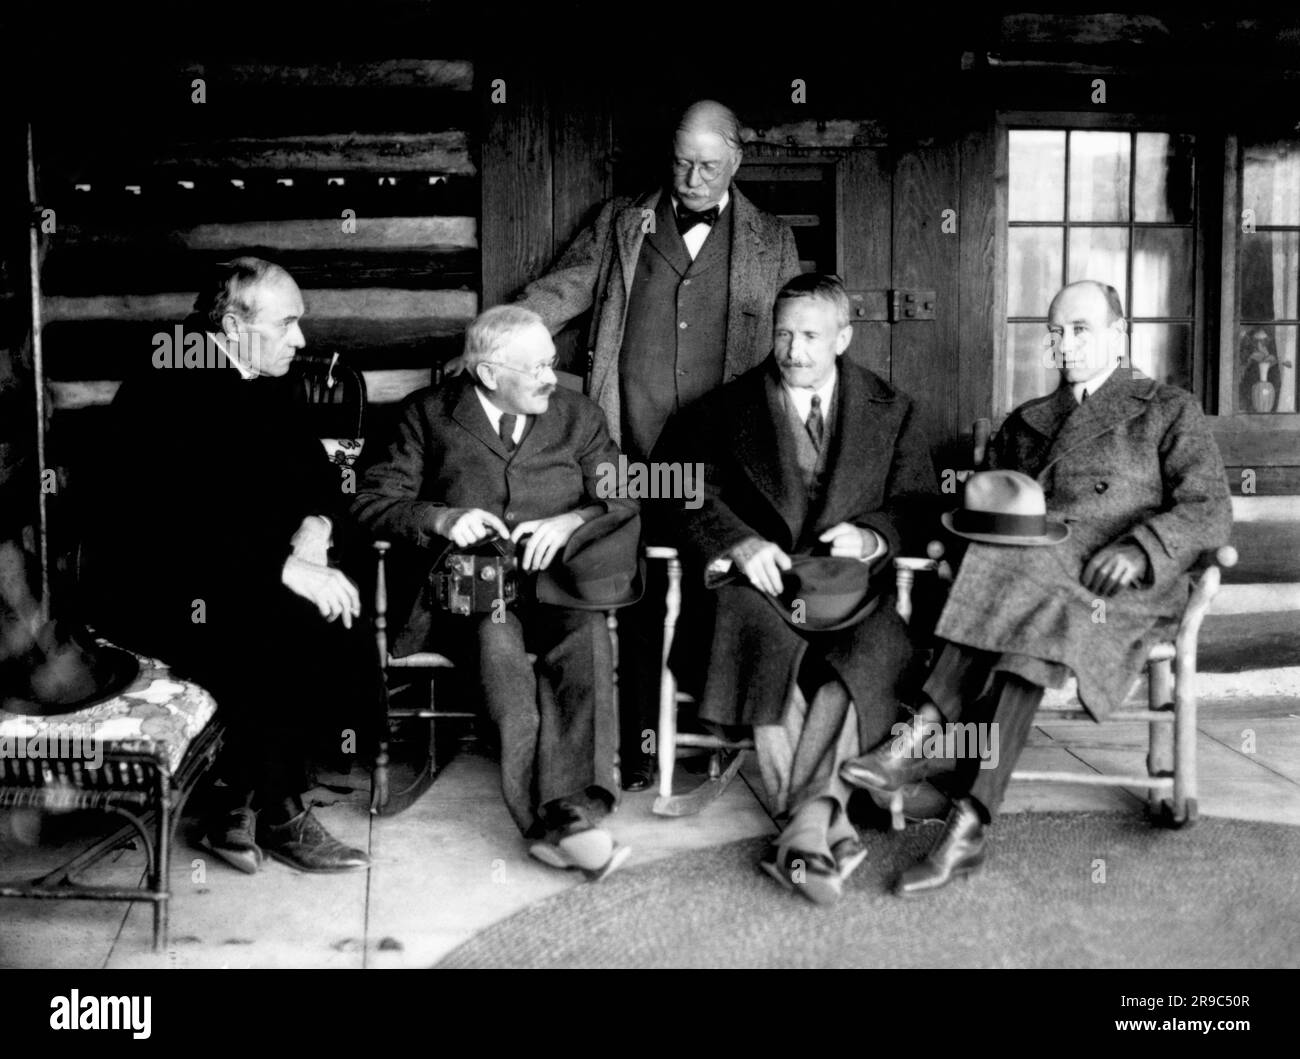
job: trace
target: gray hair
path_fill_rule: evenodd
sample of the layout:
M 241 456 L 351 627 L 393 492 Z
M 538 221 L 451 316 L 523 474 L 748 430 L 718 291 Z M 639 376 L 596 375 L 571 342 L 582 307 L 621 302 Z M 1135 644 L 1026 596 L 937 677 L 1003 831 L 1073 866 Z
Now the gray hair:
M 800 298 L 815 298 L 831 303 L 836 311 L 837 325 L 842 329 L 851 323 L 851 304 L 842 280 L 835 274 L 811 272 L 798 275 L 789 280 L 777 293 L 773 308 L 774 318 L 782 302 Z
M 739 150 L 741 146 L 741 124 L 739 118 L 730 108 L 719 102 L 705 99 L 691 104 L 682 114 L 676 126 L 675 132 L 705 131 L 714 133 L 721 137 L 731 150 Z
M 245 320 L 252 320 L 257 308 L 253 300 L 253 292 L 261 283 L 291 277 L 281 266 L 259 257 L 244 255 L 216 265 L 200 290 L 194 306 L 194 312 L 204 319 L 210 329 L 220 334 L 224 315 L 232 312 Z
M 508 304 L 489 308 L 472 321 L 466 332 L 463 358 L 466 369 L 474 376 L 479 363 L 489 362 L 496 353 L 511 342 L 517 334 L 531 326 L 544 326 L 544 321 L 536 312 L 517 305 Z

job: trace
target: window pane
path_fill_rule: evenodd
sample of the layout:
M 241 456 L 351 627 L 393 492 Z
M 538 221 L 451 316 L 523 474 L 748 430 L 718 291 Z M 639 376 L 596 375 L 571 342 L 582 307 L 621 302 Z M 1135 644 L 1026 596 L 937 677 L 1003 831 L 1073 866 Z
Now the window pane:
M 1126 279 L 1128 236 L 1128 228 L 1075 228 L 1070 230 L 1069 257 L 1069 282 L 1088 279 L 1113 285 L 1123 300 L 1126 296 Z
M 1191 390 L 1191 327 L 1186 324 L 1168 324 L 1134 323 L 1131 327 L 1131 365 L 1157 381 Z
M 1013 408 L 1030 399 L 1044 395 L 1056 389 L 1061 375 L 1054 365 L 1050 349 L 1044 342 L 1047 332 L 1045 323 L 1013 323 L 1007 325 L 1007 349 L 1011 404 Z
M 1131 137 L 1129 133 L 1090 131 L 1072 131 L 1070 135 L 1069 196 L 1069 216 L 1071 220 L 1088 221 L 1129 220 L 1130 149 Z
M 1240 320 L 1297 319 L 1297 293 L 1300 282 L 1300 232 L 1258 232 L 1240 235 Z
M 1174 317 L 1191 316 L 1193 311 L 1193 266 L 1192 233 L 1190 229 L 1152 228 L 1134 230 L 1133 283 L 1133 306 L 1130 311 L 1134 317 Z
M 1009 175 L 1008 214 L 1010 221 L 1062 221 L 1064 216 L 1064 174 L 1065 130 L 1010 130 L 1009 135 Z
M 1042 316 L 1046 314 L 1048 301 L 1061 285 L 1063 269 L 1063 228 L 1014 228 L 1009 231 L 1008 250 L 1008 313 L 1012 316 Z
M 1142 222 L 1162 222 L 1189 223 L 1193 220 L 1194 137 L 1164 133 L 1137 133 L 1136 138 L 1135 179 L 1134 194 L 1136 220 Z
M 1254 211 L 1254 222 L 1258 225 L 1300 225 L 1300 143 L 1279 143 L 1267 145 L 1248 145 L 1243 148 L 1243 171 L 1242 175 L 1243 207 Z
M 1239 329 L 1238 346 L 1238 382 L 1237 411 L 1251 413 L 1285 412 L 1294 413 L 1297 409 L 1297 326 L 1248 326 Z

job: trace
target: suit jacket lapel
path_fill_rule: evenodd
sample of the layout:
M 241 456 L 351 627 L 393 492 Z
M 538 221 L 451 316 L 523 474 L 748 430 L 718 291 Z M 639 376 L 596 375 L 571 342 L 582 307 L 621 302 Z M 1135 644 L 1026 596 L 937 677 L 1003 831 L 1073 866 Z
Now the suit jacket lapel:
M 637 260 L 645 236 L 644 225 L 644 210 L 657 211 L 662 192 L 657 190 L 646 194 L 619 213 L 615 222 L 615 237 L 619 256 L 625 296 L 630 296 L 634 280 Z
M 759 259 L 762 252 L 762 239 L 758 228 L 756 207 L 732 184 L 729 207 L 735 211 L 732 220 L 729 277 L 728 336 L 745 334 L 742 318 L 744 306 L 749 304 L 745 287 L 761 274 Z M 725 377 L 731 377 L 744 372 L 750 367 L 755 351 L 738 349 L 729 341 L 726 349 L 725 366 Z
M 510 455 L 499 435 L 492 429 L 492 425 L 478 398 L 473 383 L 465 383 L 452 411 L 452 418 L 471 434 L 480 440 L 503 459 L 508 459 Z M 529 434 L 537 432 L 535 427 Z M 526 433 L 524 441 L 529 439 Z
M 885 435 L 879 410 L 880 403 L 869 391 L 869 379 L 858 373 L 854 365 L 841 357 L 836 386 L 834 432 L 827 461 L 828 476 L 818 509 L 810 513 L 809 525 L 832 524 L 847 520 L 842 513 L 856 509 L 862 491 L 872 476 L 865 472 L 863 463 L 894 451 L 893 439 Z
M 780 384 L 770 371 L 754 377 L 754 384 L 744 398 L 729 406 L 729 414 L 735 417 L 736 454 L 740 464 L 749 478 L 789 528 L 792 543 L 798 538 L 806 512 L 801 475 L 791 441 L 787 435 L 786 416 L 779 389 Z
M 680 277 L 690 269 L 693 262 L 681 236 L 678 232 L 671 197 L 661 193 L 655 212 L 655 223 L 652 231 L 645 235 L 646 244 L 662 255 Z
M 1071 386 L 1063 382 L 1054 405 L 1058 411 L 1066 406 L 1066 400 L 1073 410 L 1061 425 L 1047 453 L 1047 459 L 1039 475 L 1082 444 L 1107 432 L 1123 421 L 1140 415 L 1155 386 L 1154 382 L 1139 372 L 1118 367 L 1110 378 L 1081 405 L 1075 405 Z

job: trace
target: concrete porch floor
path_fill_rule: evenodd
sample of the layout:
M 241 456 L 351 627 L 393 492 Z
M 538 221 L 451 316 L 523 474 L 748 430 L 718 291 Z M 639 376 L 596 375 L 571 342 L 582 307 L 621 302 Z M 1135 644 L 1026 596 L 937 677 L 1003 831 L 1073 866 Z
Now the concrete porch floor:
M 394 818 L 373 818 L 366 810 L 366 777 L 357 770 L 350 781 L 360 789 L 347 796 L 319 787 L 310 795 L 323 822 L 340 838 L 370 852 L 369 871 L 333 876 L 308 876 L 271 862 L 255 877 L 244 876 L 179 837 L 173 853 L 170 946 L 156 956 L 150 949 L 150 911 L 144 904 L 0 900 L 0 966 L 29 968 L 236 967 L 428 967 L 475 932 L 580 880 L 531 861 L 499 797 L 496 765 L 471 749 L 456 757 L 417 804 Z M 1202 702 L 1199 727 L 1200 810 L 1203 815 L 1263 820 L 1300 826 L 1300 699 L 1289 685 L 1281 695 L 1237 696 Z M 682 851 L 774 832 L 757 790 L 762 789 L 751 757 L 745 770 L 717 802 L 696 817 L 668 819 L 652 815 L 653 792 L 629 795 L 608 826 L 634 851 L 627 868 Z M 1143 770 L 1146 730 L 1140 722 L 1066 727 L 1041 715 L 1020 767 L 1087 771 Z M 49 822 L 41 844 L 32 846 L 34 819 L 0 812 L 0 871 L 6 879 L 33 877 L 59 862 L 87 833 L 66 820 Z M 1141 812 L 1139 791 L 1042 784 L 1012 784 L 1004 812 L 1115 808 Z M 124 850 L 94 868 L 88 881 L 134 885 L 142 875 L 144 859 L 140 850 Z

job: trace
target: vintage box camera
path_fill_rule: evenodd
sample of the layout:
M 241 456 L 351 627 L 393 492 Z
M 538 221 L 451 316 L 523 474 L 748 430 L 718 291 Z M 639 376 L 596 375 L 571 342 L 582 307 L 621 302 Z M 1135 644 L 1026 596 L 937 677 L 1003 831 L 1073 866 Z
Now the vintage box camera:
M 431 571 L 429 588 L 432 601 L 436 606 L 453 614 L 464 615 L 494 613 L 500 600 L 509 605 L 519 596 L 519 573 L 514 543 L 508 541 L 492 540 L 469 549 L 449 549 Z

